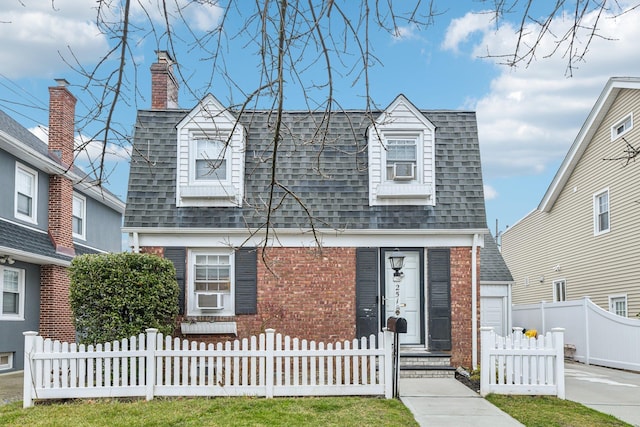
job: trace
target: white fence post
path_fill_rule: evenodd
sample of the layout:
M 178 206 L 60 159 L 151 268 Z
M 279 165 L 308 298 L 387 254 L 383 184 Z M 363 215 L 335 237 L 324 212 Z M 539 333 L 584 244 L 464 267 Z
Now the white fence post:
M 393 333 L 386 328 L 382 330 L 384 330 L 382 345 L 384 346 L 384 379 L 383 377 L 385 393 L 385 398 L 389 399 L 393 398 L 393 354 L 392 349 L 393 337 Z
M 152 400 L 154 396 L 155 377 L 156 365 L 155 361 L 156 343 L 156 338 L 158 329 L 154 328 L 148 328 L 146 331 L 146 364 L 146 400 Z
M 266 336 L 266 352 L 265 363 L 266 367 L 265 372 L 265 388 L 266 386 L 265 393 L 266 398 L 273 398 L 274 394 L 274 376 L 275 344 L 274 336 L 275 334 L 275 330 L 270 328 L 265 330 Z
M 25 338 L 23 378 L 23 408 L 25 408 L 33 406 L 33 398 L 35 394 L 35 391 L 33 379 L 34 365 L 31 360 L 31 357 L 35 349 L 35 342 L 39 332 L 31 331 L 27 331 L 22 333 Z
M 584 319 L 585 341 L 585 364 L 590 366 L 590 337 L 589 330 L 590 332 L 589 323 L 589 311 L 587 306 L 587 302 L 590 298 L 589 296 L 585 296 L 582 301 L 582 305 L 584 312 Z
M 480 369 L 481 377 L 480 392 L 482 396 L 486 396 L 489 392 L 489 379 L 493 370 L 490 366 L 490 351 L 495 345 L 495 335 L 492 327 L 484 326 L 480 328 L 481 336 L 481 360 Z
M 556 351 L 556 355 L 555 360 L 556 364 L 555 369 L 557 389 L 557 397 L 561 399 L 565 399 L 565 386 L 564 363 L 564 328 L 552 328 L 553 345 Z

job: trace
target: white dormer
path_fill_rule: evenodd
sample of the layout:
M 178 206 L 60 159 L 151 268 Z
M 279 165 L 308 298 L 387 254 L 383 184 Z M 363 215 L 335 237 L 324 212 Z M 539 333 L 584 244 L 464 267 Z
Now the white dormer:
M 399 95 L 368 129 L 369 187 L 369 206 L 404 205 L 435 205 L 435 126 L 409 101 L 403 95 Z
M 230 112 L 225 108 L 211 95 L 207 95 L 177 126 L 177 150 L 176 203 L 177 207 L 197 206 L 232 207 L 242 205 L 243 194 L 246 133 L 244 128 Z

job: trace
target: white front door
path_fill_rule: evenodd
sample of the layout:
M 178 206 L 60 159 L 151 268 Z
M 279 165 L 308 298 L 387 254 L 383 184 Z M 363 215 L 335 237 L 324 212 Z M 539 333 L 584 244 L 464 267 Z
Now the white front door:
M 390 268 L 389 257 L 393 251 L 385 251 L 385 316 L 384 323 L 386 326 L 386 319 L 392 316 L 401 317 L 405 318 L 407 322 L 407 334 L 400 334 L 400 344 L 420 344 L 421 340 L 422 326 L 420 277 L 421 273 L 420 262 L 420 252 L 403 251 L 405 257 L 403 270 L 401 270 L 404 274 L 400 282 L 394 282 L 393 270 Z M 399 299 L 395 296 L 399 293 Z M 398 283 L 398 289 L 395 288 Z

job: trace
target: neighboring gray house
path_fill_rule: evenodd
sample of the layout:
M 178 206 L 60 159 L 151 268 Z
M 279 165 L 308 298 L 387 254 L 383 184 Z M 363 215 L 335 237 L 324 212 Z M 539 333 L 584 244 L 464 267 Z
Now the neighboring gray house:
M 60 85 L 50 88 L 49 146 L 39 139 L 4 112 L 0 111 L 0 186 L 0 306 L 0 372 L 23 369 L 24 330 L 38 330 L 42 336 L 74 342 L 75 338 L 68 298 L 68 280 L 66 269 L 73 257 L 78 254 L 121 251 L 121 223 L 125 204 L 108 191 L 90 185 L 85 179 L 85 174 L 73 166 L 73 132 L 75 99 L 63 84 L 67 82 L 59 81 Z
M 511 290 L 513 283 L 513 278 L 492 235 L 487 234 L 484 239 L 484 247 L 481 252 L 480 292 L 481 298 L 481 326 L 492 326 L 498 335 L 505 336 L 511 332 L 512 326 L 511 308 L 512 300 Z
M 209 94 L 194 108 L 178 109 L 170 58 L 163 51 L 153 66 L 152 109 L 138 112 L 124 226 L 134 251 L 152 252 L 173 260 L 181 287 L 181 333 L 195 339 L 213 341 L 248 337 L 270 326 L 290 336 L 324 341 L 368 336 L 385 326 L 387 317 L 397 314 L 408 319 L 408 332 L 401 336 L 402 344 L 416 349 L 450 352 L 452 366 L 471 366 L 477 354 L 480 250 L 487 230 L 475 112 L 419 109 L 401 94 L 383 111 L 333 111 L 328 118 L 321 112 L 284 111 L 276 155 L 274 151 L 274 113 L 265 110 L 231 111 Z M 397 247 L 405 254 L 404 273 L 397 295 L 389 260 Z M 271 212 L 266 209 L 270 194 L 274 196 Z M 278 159 L 274 176 L 271 167 L 274 154 Z M 272 178 L 276 184 L 271 194 Z

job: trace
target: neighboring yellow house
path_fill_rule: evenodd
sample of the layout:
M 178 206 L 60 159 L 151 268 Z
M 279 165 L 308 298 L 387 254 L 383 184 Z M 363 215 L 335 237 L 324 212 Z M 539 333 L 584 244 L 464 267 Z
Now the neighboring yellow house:
M 628 156 L 630 148 L 640 149 L 640 125 L 634 127 L 634 120 L 640 118 L 640 78 L 618 77 L 609 80 L 591 111 L 538 207 L 502 235 L 502 254 L 514 278 L 512 298 L 514 304 L 575 300 L 588 296 L 602 308 L 626 317 L 635 317 L 640 311 L 640 164 L 619 158 Z

